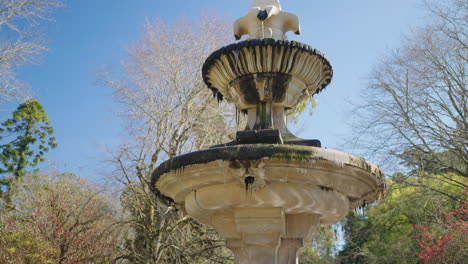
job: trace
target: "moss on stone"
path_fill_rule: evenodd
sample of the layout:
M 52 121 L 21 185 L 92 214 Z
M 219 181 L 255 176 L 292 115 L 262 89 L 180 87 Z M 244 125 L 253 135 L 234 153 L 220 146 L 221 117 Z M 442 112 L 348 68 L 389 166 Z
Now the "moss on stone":
M 265 144 L 251 144 L 247 145 L 241 145 L 221 147 L 204 150 L 190 153 L 173 158 L 164 162 L 153 172 L 152 178 L 152 182 L 154 185 L 160 176 L 171 171 L 183 170 L 187 166 L 198 164 L 204 164 L 218 160 L 230 161 L 237 160 L 257 160 L 263 158 L 267 158 L 283 160 L 296 160 L 301 161 L 321 159 L 314 155 L 316 152 L 314 147 L 305 146 L 289 145 Z
M 187 167 L 192 165 L 203 164 L 219 160 L 228 161 L 232 166 L 240 168 L 239 163 L 257 161 L 264 158 L 287 161 L 324 161 L 329 160 L 319 155 L 319 148 L 307 146 L 294 145 L 264 144 L 247 144 L 245 145 L 239 145 L 218 147 L 194 152 L 175 157 L 162 163 L 153 173 L 151 178 L 153 192 L 167 200 L 173 202 L 170 197 L 165 197 L 156 187 L 156 183 L 162 175 L 171 172 L 175 172 L 177 176 Z M 367 171 L 375 177 L 378 182 L 379 189 L 376 193 L 376 197 L 380 197 L 384 195 L 385 185 L 385 175 L 378 169 L 372 173 L 372 168 L 368 161 L 363 158 L 351 155 L 349 162 L 343 165 L 356 167 Z
M 331 81 L 333 73 L 331 62 L 326 57 L 326 56 L 319 51 L 308 45 L 297 41 L 279 40 L 268 38 L 264 39 L 251 39 L 238 42 L 221 48 L 209 55 L 202 67 L 202 73 L 203 79 L 207 86 L 212 90 L 217 90 L 221 87 L 214 87 L 208 76 L 212 69 L 220 59 L 224 55 L 235 53 L 237 54 L 245 49 L 251 50 L 253 53 L 255 47 L 265 47 L 270 46 L 274 48 L 284 48 L 288 50 L 296 49 L 301 53 L 306 53 L 312 56 L 319 57 L 324 67 L 324 79 L 326 76 L 325 82 L 313 92 L 317 94 L 321 92 Z M 217 97 L 222 99 L 222 94 L 215 93 Z

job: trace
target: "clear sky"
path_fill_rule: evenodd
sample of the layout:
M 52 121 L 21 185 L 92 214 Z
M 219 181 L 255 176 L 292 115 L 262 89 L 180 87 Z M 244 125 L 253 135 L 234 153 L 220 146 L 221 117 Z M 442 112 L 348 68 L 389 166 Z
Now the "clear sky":
M 111 112 L 117 108 L 113 101 L 111 89 L 95 85 L 97 72 L 104 67 L 118 68 L 125 57 L 125 48 L 140 38 L 146 19 L 162 18 L 167 21 L 173 21 L 180 17 L 195 18 L 204 11 L 217 12 L 232 20 L 239 18 L 248 12 L 251 0 L 226 1 L 222 0 L 77 0 L 68 2 L 66 7 L 57 11 L 54 16 L 56 21 L 47 25 L 47 38 L 50 49 L 37 65 L 27 66 L 20 71 L 19 77 L 31 85 L 37 98 L 43 103 L 54 127 L 59 147 L 47 154 L 48 163 L 62 171 L 72 171 L 82 176 L 96 179 L 99 171 L 107 166 L 101 162 L 107 157 L 106 150 L 115 147 L 124 135 L 120 120 Z M 382 55 L 399 45 L 401 34 L 424 20 L 419 0 L 282 0 L 283 11 L 292 12 L 299 16 L 302 32 L 301 36 L 290 35 L 290 39 L 306 43 L 320 50 L 331 60 L 334 70 L 334 78 L 326 90 L 317 97 L 319 104 L 312 117 L 306 117 L 294 128 L 302 138 L 316 138 L 321 140 L 324 147 L 352 151 L 341 146 L 342 140 L 351 134 L 346 122 L 349 117 L 349 102 L 359 101 L 358 91 L 367 83 L 365 79 L 372 67 Z M 11 113 L 0 112 L 1 121 Z

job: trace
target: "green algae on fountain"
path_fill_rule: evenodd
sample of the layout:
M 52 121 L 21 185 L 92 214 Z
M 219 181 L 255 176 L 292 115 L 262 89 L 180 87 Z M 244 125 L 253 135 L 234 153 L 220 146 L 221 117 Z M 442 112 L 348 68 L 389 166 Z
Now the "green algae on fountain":
M 246 129 L 237 132 L 235 140 L 203 150 L 179 156 L 164 162 L 152 173 L 152 185 L 156 194 L 176 203 L 195 220 L 214 227 L 221 236 L 226 239 L 226 247 L 233 251 L 236 264 L 259 263 L 296 263 L 299 252 L 310 240 L 313 233 L 344 218 L 350 210 L 364 206 L 380 199 L 385 192 L 385 176 L 379 168 L 365 159 L 343 152 L 322 148 L 319 139 L 299 139 L 287 129 L 286 114 L 308 97 L 322 91 L 331 81 L 333 73 L 331 64 L 323 54 L 308 45 L 286 39 L 286 31 L 300 32 L 299 21 L 295 15 L 283 12 L 278 0 L 254 0 L 249 13 L 234 23 L 234 34 L 237 39 L 249 34 L 249 39 L 220 48 L 207 58 L 202 71 L 204 81 L 218 99 L 233 103 L 239 111 L 246 113 L 248 118 Z

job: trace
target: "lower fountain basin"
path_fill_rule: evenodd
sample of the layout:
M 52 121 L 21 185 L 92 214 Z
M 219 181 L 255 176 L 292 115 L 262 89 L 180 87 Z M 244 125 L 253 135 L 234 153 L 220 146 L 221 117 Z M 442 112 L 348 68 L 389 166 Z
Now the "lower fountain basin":
M 385 177 L 378 167 L 366 160 L 354 155 L 334 150 L 303 146 L 254 144 L 220 147 L 191 153 L 174 158 L 163 163 L 153 173 L 152 181 L 156 192 L 170 198 L 179 205 L 192 217 L 199 222 L 213 226 L 227 241 L 227 246 L 236 254 L 236 263 L 248 263 L 254 260 L 258 263 L 294 263 L 299 248 L 321 227 L 333 224 L 344 218 L 350 210 L 374 202 L 382 196 L 385 188 Z M 258 254 L 265 257 L 265 261 L 259 261 Z

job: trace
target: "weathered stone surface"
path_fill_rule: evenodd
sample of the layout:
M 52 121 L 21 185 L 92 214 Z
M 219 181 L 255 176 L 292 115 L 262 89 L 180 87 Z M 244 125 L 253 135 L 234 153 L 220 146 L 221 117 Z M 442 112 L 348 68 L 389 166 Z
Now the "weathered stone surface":
M 260 102 L 271 102 L 276 105 L 293 110 L 301 101 L 321 91 L 330 83 L 333 73 L 330 62 L 320 52 L 305 44 L 299 42 L 268 39 L 256 39 L 241 42 L 224 47 L 210 55 L 203 67 L 202 72 L 205 83 L 216 94 L 235 104 L 237 108 L 241 110 L 253 108 Z
M 214 148 L 195 152 L 179 156 L 164 162 L 154 171 L 152 178 L 153 183 L 164 195 L 174 198 L 166 186 L 161 185 L 160 178 L 165 177 L 175 182 L 186 181 L 199 178 L 190 174 L 190 168 L 195 167 L 200 168 L 205 167 L 209 170 L 217 168 L 214 172 L 218 174 L 224 185 L 230 177 L 224 174 L 231 169 L 243 169 L 250 168 L 256 162 L 262 161 L 266 164 L 284 164 L 282 165 L 274 165 L 275 169 L 270 179 L 285 177 L 289 179 L 294 178 L 305 183 L 314 182 L 319 186 L 334 190 L 342 188 L 344 192 L 354 190 L 352 186 L 359 186 L 366 179 L 374 182 L 372 195 L 359 200 L 362 196 L 355 193 L 348 196 L 352 201 L 353 209 L 364 204 L 371 203 L 383 195 L 385 184 L 385 177 L 378 167 L 366 160 L 354 155 L 334 150 L 311 147 L 286 145 L 253 144 Z M 358 183 L 353 185 L 350 181 L 354 180 L 357 172 L 364 178 Z M 327 170 L 339 172 L 333 180 Z M 182 202 L 176 198 L 175 202 Z M 182 187 L 176 184 L 177 189 Z M 367 194 L 367 190 L 361 190 Z M 245 186 L 240 189 L 245 190 Z
M 236 141 L 176 157 L 162 163 L 152 174 L 153 193 L 178 205 L 197 221 L 213 226 L 226 240 L 226 246 L 234 252 L 236 264 L 290 264 L 297 263 L 298 252 L 319 228 L 333 224 L 345 217 L 349 211 L 381 199 L 385 190 L 385 177 L 378 167 L 363 158 L 334 150 L 320 148 L 320 141 L 296 138 L 287 128 L 286 112 L 295 109 L 304 99 L 320 92 L 330 83 L 333 73 L 331 64 L 320 52 L 305 44 L 285 40 L 285 33 L 291 30 L 300 33 L 297 16 L 282 12 L 278 0 L 254 0 L 250 13 L 236 22 L 233 29 L 237 39 L 246 33 L 252 39 L 223 47 L 211 54 L 203 66 L 202 73 L 205 82 L 219 100 L 226 99 L 248 116 L 245 130 L 237 132 Z
M 242 136 L 249 133 L 242 134 L 229 144 L 258 143 L 278 143 L 319 146 L 322 144 L 317 140 L 306 140 L 295 137 L 287 128 L 286 112 L 295 109 L 299 103 L 324 89 L 330 83 L 333 73 L 330 62 L 319 52 L 307 45 L 298 42 L 272 39 L 253 39 L 224 47 L 215 52 L 206 60 L 202 70 L 203 77 L 205 82 L 219 100 L 225 99 L 235 104 L 240 111 L 247 112 L 248 118 L 246 131 L 260 131 L 266 129 L 275 129 L 280 132 L 277 139 L 268 140 L 259 136 L 257 141 L 253 141 L 254 137 L 248 139 Z
M 189 215 L 199 222 L 213 226 L 227 241 L 227 246 L 236 253 L 237 263 L 295 263 L 296 253 L 318 228 L 333 224 L 345 217 L 349 210 L 374 202 L 382 196 L 385 188 L 384 175 L 377 166 L 357 156 L 333 150 L 310 147 L 282 145 L 255 144 L 217 148 L 186 154 L 164 162 L 153 174 L 152 181 L 155 187 L 163 194 L 182 206 Z M 288 262 L 273 262 L 281 259 Z

